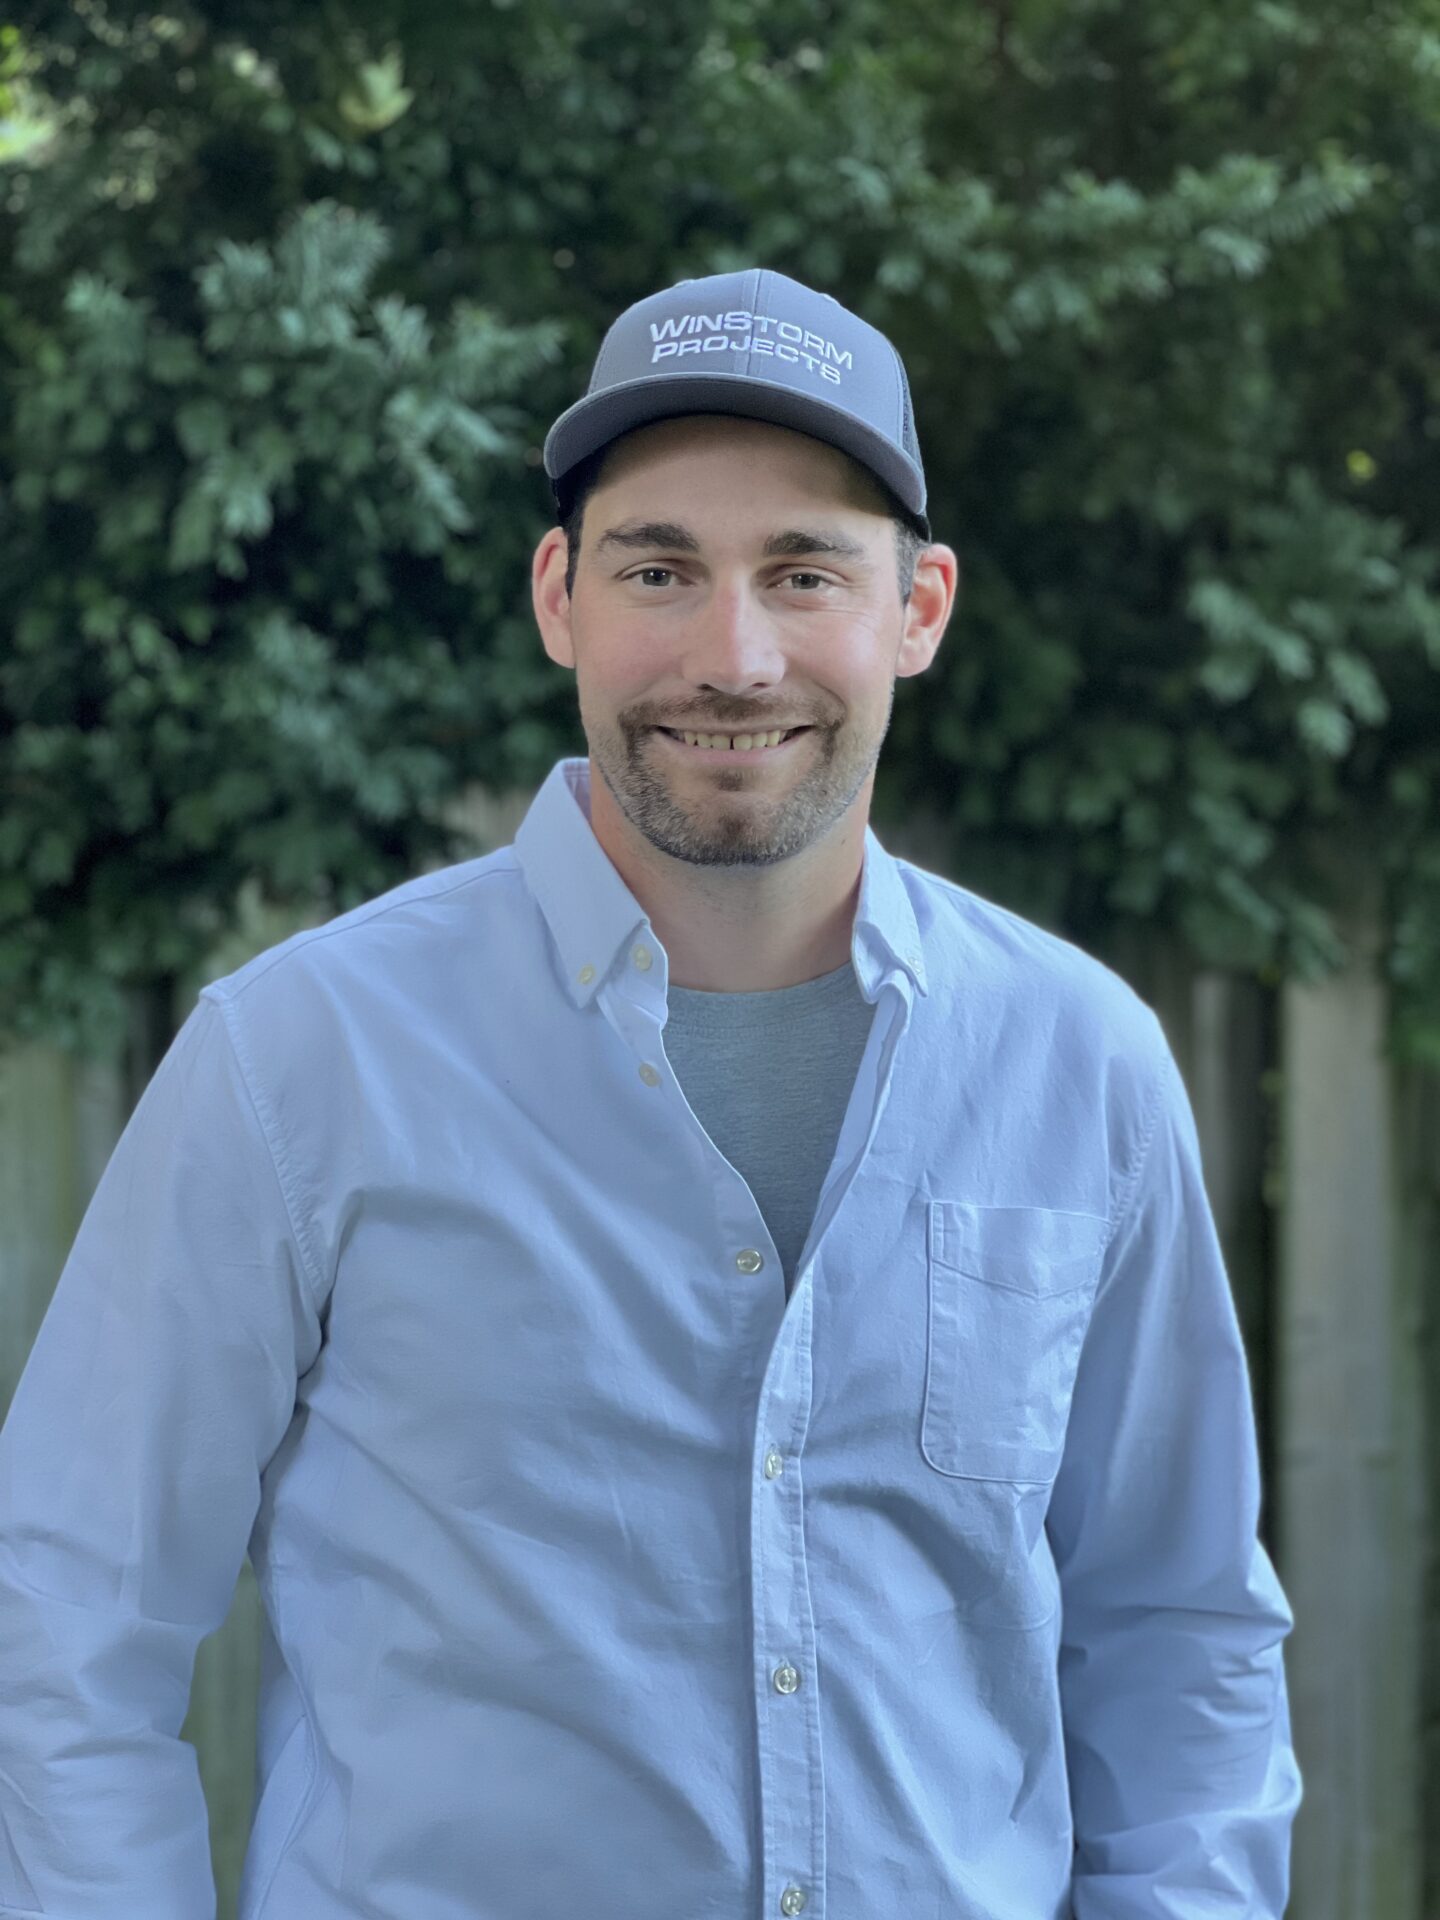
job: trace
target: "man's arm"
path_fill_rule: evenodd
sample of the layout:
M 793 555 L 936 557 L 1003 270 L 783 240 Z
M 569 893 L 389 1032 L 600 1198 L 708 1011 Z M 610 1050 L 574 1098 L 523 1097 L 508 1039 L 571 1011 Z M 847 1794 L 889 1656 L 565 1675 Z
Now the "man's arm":
M 1184 1084 L 1156 1022 L 1157 1050 L 1149 1111 L 1102 1271 L 1076 1381 L 1066 1445 L 1046 1524 L 1062 1587 L 1063 1621 L 1059 1674 L 1076 1848 L 1072 1901 L 1075 1920 L 1200 1920 L 1280 1920 L 1288 1896 L 1290 1831 L 1303 1789 L 1291 1742 L 1282 1643 L 1294 1619 L 1257 1531 L 1261 1489 L 1247 1359 L 1203 1182 L 1198 1138 Z
M 291 1421 L 297 1381 L 320 1342 L 282 1191 L 219 1007 L 202 998 L 183 1026 L 130 1117 L 85 1214 L 0 1433 L 0 1915 L 46 1914 L 57 1920 L 213 1920 L 216 1902 L 205 1804 L 193 1746 L 180 1739 L 199 1643 L 225 1620 L 258 1506 L 261 1472 Z

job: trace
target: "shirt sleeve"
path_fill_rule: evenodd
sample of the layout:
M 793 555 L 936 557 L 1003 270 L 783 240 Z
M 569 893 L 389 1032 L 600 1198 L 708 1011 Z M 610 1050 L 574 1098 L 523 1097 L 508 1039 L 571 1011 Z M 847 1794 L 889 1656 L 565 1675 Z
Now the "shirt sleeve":
M 201 997 L 135 1106 L 86 1210 L 0 1434 L 0 1913 L 84 1920 L 143 1914 L 147 1920 L 213 1920 L 216 1904 L 206 1807 L 194 1747 L 180 1738 L 199 1643 L 225 1620 L 260 1501 L 260 1476 L 292 1419 L 298 1378 L 319 1351 L 320 1329 L 284 1192 L 220 1004 Z
M 1075 1840 L 1073 1920 L 1151 1920 L 1159 1914 L 1280 1920 L 1288 1898 L 1290 1831 L 1303 1791 L 1291 1740 L 1282 1643 L 1294 1619 L 1257 1531 L 1261 1485 L 1247 1361 L 1203 1177 L 1198 1139 L 1183 1081 L 1156 1021 L 1159 1057 L 1134 1170 L 1106 1253 L 1078 1369 L 1066 1444 L 1046 1523 L 1063 1593 L 1059 1678 Z

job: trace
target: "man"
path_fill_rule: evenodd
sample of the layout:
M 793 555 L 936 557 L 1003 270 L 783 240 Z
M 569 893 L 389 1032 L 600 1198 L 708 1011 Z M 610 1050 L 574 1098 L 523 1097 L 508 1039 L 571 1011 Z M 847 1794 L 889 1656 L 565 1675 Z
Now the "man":
M 931 530 L 904 366 L 886 338 L 833 300 L 771 270 L 680 282 L 622 313 L 545 449 L 562 521 L 536 549 L 533 604 L 547 652 L 575 672 L 589 756 L 557 763 L 509 847 L 409 882 L 207 985 L 137 1107 L 88 1208 L 0 1440 L 0 1911 L 189 1920 L 214 1912 L 203 1797 L 181 1726 L 197 1645 L 224 1620 L 247 1546 L 266 1607 L 256 1804 L 240 1900 L 241 1920 L 669 1920 L 672 1915 L 1078 1920 L 1281 1915 L 1299 1793 L 1281 1649 L 1292 1615 L 1256 1532 L 1259 1486 L 1248 1378 L 1185 1092 L 1155 1016 L 1113 972 L 1014 914 L 884 851 L 866 819 L 895 678 L 929 666 L 951 613 L 959 567 Z

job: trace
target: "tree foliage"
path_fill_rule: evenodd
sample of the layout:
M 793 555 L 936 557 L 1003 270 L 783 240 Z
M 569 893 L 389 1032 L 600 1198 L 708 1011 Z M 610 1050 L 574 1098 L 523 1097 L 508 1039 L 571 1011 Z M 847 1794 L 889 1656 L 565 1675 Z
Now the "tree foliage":
M 707 0 L 682 10 L 609 0 L 289 7 L 186 2 L 159 16 L 133 6 L 30 5 L 0 37 L 8 122 L 0 213 L 0 469 L 0 1032 L 104 1051 L 119 1042 L 126 987 L 190 970 L 229 924 L 247 878 L 277 905 L 338 911 L 463 846 L 442 812 L 465 784 L 533 788 L 560 753 L 584 752 L 571 679 L 544 659 L 529 612 L 529 552 L 552 516 L 539 453 L 548 422 L 582 390 L 603 328 L 633 298 L 676 279 L 761 262 L 832 290 L 895 338 L 910 368 L 936 533 L 962 553 L 962 601 L 930 673 L 900 686 L 875 792 L 877 823 L 922 806 L 943 823 L 965 882 L 1092 944 L 1120 917 L 1172 926 L 1203 962 L 1311 979 L 1343 958 L 1329 848 L 1352 836 L 1383 876 L 1396 1050 L 1440 1060 L 1440 617 L 1433 526 L 1440 234 L 1440 2 L 1052 0 Z

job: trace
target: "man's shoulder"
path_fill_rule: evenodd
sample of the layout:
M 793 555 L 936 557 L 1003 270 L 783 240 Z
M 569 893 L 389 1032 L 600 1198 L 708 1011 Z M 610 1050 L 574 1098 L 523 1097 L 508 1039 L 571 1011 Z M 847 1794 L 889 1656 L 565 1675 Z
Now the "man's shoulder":
M 210 980 L 202 990 L 204 997 L 232 1008 L 272 1008 L 292 993 L 304 998 L 311 989 L 341 982 L 360 983 L 368 975 L 403 974 L 409 966 L 422 973 L 427 961 L 492 905 L 503 904 L 499 884 L 518 870 L 512 848 L 508 846 L 414 876 L 332 917 L 298 929 Z
M 961 994 L 978 992 L 1020 1016 L 1051 1022 L 1058 1038 L 1093 1043 L 1107 1053 L 1121 1051 L 1156 1065 L 1165 1043 L 1155 1011 L 1118 971 L 1070 939 L 957 882 L 901 860 L 924 933 L 932 989 Z

